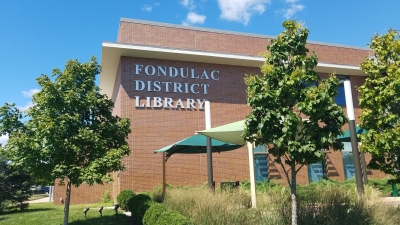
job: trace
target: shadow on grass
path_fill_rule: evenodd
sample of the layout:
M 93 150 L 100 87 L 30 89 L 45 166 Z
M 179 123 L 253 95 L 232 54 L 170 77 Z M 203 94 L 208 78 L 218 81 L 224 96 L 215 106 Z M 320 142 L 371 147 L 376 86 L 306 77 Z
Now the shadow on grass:
M 136 224 L 132 222 L 131 218 L 124 215 L 117 215 L 119 216 L 113 215 L 109 215 L 111 216 L 105 216 L 94 218 L 80 219 L 82 220 L 75 221 L 68 223 L 71 225 L 94 225 L 92 224 L 101 225 L 121 225 L 128 224 L 126 225 Z

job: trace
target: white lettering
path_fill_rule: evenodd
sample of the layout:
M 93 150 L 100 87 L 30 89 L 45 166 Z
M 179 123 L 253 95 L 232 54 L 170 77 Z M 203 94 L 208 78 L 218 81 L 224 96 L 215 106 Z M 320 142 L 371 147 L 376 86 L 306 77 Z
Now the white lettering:
M 199 109 L 203 109 L 203 107 L 205 102 L 204 98 L 202 102 L 201 103 L 200 99 L 196 99 L 200 107 L 199 108 Z
M 189 75 L 189 71 L 188 73 L 189 68 L 180 68 L 181 76 L 183 78 L 187 78 Z M 186 69 L 186 76 L 184 76 L 184 69 Z
M 198 74 L 196 77 L 195 74 L 195 70 L 193 69 L 191 69 L 191 78 L 193 79 L 197 79 L 199 78 Z
M 182 87 L 181 83 L 173 82 L 174 86 L 174 91 L 173 92 L 175 93 L 179 91 L 181 94 L 182 92 L 181 87 Z
M 198 88 L 199 84 L 192 84 L 190 89 L 192 93 L 197 94 L 199 93 L 199 91 L 195 91 L 194 88 L 194 86 L 197 86 Z
M 197 99 L 193 99 L 187 98 L 186 101 L 186 108 L 184 102 L 179 98 L 175 103 L 172 98 L 164 97 L 146 97 L 146 104 L 142 103 L 141 105 L 141 100 L 140 96 L 134 96 L 135 98 L 135 107 L 140 108 L 145 108 L 143 107 L 152 108 L 159 108 L 163 107 L 166 108 L 197 109 L 201 110 L 204 109 L 205 100 Z
M 155 81 L 153 84 L 154 88 L 153 91 L 159 92 L 161 90 L 160 83 L 159 81 Z
M 209 85 L 207 84 L 201 84 L 201 86 L 202 86 L 204 90 L 203 94 L 208 94 L 207 91 L 207 87 L 209 87 Z
M 144 103 L 143 105 L 140 105 L 140 96 L 135 96 L 135 103 L 136 101 L 135 107 L 144 107 Z
M 173 103 L 173 102 L 172 98 L 164 98 L 164 107 L 167 108 L 167 107 L 174 108 Z
M 136 91 L 140 91 L 144 90 L 145 86 L 145 83 L 143 81 L 139 80 L 135 80 L 135 89 Z
M 206 80 L 207 79 L 208 81 L 209 78 L 207 74 L 206 70 L 203 70 L 203 72 L 200 78 L 201 79 L 203 79 L 204 76 Z
M 154 97 L 153 100 L 153 107 L 157 108 L 162 107 L 163 103 L 162 104 L 162 99 L 159 97 Z
M 139 74 L 142 70 L 143 65 L 137 64 L 135 64 L 135 69 L 136 67 L 135 72 L 135 74 L 138 75 L 139 75 Z
M 169 92 L 169 84 L 170 86 L 171 82 L 162 82 L 162 84 L 165 84 L 165 92 Z
M 196 108 L 195 105 L 195 100 L 193 99 L 187 99 L 187 108 L 186 106 L 187 109 L 194 108 L 195 109 Z
M 174 67 L 169 67 L 169 76 L 172 77 L 176 77 L 178 74 L 178 70 Z
M 183 104 L 181 99 L 178 99 L 178 101 L 175 108 L 179 108 L 177 107 L 180 106 L 180 108 L 185 108 Z
M 188 88 L 189 84 L 190 83 L 184 83 L 185 91 L 184 93 L 190 93 L 188 92 L 189 86 Z
M 212 79 L 213 80 L 218 81 L 220 72 L 219 70 L 208 71 L 204 69 L 201 74 L 196 72 L 195 68 L 189 68 L 169 66 L 156 66 L 150 65 L 134 64 L 135 68 L 135 74 L 139 75 L 143 73 L 148 76 L 155 76 L 161 77 L 161 76 L 174 78 L 179 76 L 183 78 L 199 79 L 208 80 Z M 193 84 L 189 82 L 179 82 L 146 80 L 146 81 L 139 80 L 135 80 L 135 91 L 160 92 L 169 92 L 191 94 L 203 94 L 207 95 L 209 90 L 210 84 L 205 84 L 197 83 Z
M 146 107 L 151 107 L 151 97 L 146 97 Z
M 166 71 L 166 67 L 164 66 L 165 67 L 159 66 L 157 66 L 158 72 L 157 76 L 160 76 L 160 70 L 161 72 L 164 76 L 167 76 Z
M 150 76 L 154 75 L 156 71 L 154 67 L 150 65 L 149 65 L 145 67 L 145 74 Z M 152 72 L 150 73 L 149 74 L 149 69 L 150 67 Z
M 217 70 L 213 70 L 210 75 L 213 80 L 219 80 L 219 78 L 215 78 L 214 73 L 217 73 L 219 76 L 219 71 Z

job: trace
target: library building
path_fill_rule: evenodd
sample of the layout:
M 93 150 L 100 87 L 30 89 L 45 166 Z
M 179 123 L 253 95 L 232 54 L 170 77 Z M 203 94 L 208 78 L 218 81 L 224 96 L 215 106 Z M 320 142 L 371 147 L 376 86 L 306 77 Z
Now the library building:
M 193 186 L 207 185 L 208 179 L 207 154 L 199 147 L 199 154 L 185 154 L 185 148 L 177 150 L 172 154 L 154 153 L 156 151 L 193 136 L 199 131 L 206 129 L 205 103 L 209 101 L 211 127 L 216 127 L 244 120 L 251 110 L 246 103 L 246 87 L 244 80 L 246 74 L 259 74 L 264 60 L 260 55 L 275 37 L 271 36 L 212 29 L 123 18 L 120 21 L 116 42 L 102 42 L 100 85 L 101 91 L 115 102 L 114 115 L 130 118 L 131 130 L 128 140 L 131 153 L 123 159 L 125 170 L 112 173 L 114 183 L 91 186 L 84 184 L 77 188 L 72 187 L 71 204 L 99 202 L 104 193 L 108 192 L 114 201 L 122 190 L 130 189 L 136 192 L 149 191 L 165 182 L 172 185 Z M 315 70 L 323 80 L 331 73 L 336 73 L 340 79 L 350 79 L 352 92 L 355 118 L 357 125 L 360 112 L 357 87 L 364 83 L 366 76 L 358 66 L 367 57 L 374 56 L 369 48 L 357 47 L 312 41 L 308 41 L 307 48 L 318 55 L 318 64 Z M 341 181 L 354 178 L 354 164 L 350 142 L 344 142 L 344 151 L 327 151 L 324 162 L 305 166 L 299 172 L 297 178 L 298 184 L 307 184 L 327 177 Z M 245 144 L 234 149 L 215 151 L 212 155 L 213 179 L 217 188 L 221 182 L 250 180 L 249 152 Z M 275 179 L 282 179 L 282 183 L 287 183 L 279 166 L 275 164 L 265 147 L 257 146 L 254 150 L 254 175 L 256 181 Z M 343 86 L 339 86 L 339 94 L 335 99 L 337 104 L 342 105 L 346 116 L 346 106 Z M 65 186 L 55 186 L 55 199 L 65 198 Z M 365 170 L 365 174 L 370 178 L 385 177 L 382 172 L 374 170 Z M 369 155 L 365 155 L 366 163 L 370 159 Z M 348 129 L 347 123 L 343 128 L 344 131 Z M 54 204 L 61 204 L 58 200 Z

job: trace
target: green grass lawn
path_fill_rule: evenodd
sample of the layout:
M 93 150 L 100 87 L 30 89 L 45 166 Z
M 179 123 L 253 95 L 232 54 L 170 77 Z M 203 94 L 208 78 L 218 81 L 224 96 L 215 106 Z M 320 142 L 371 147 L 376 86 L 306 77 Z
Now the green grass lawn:
M 0 215 L 0 224 L 3 225 L 54 225 L 63 224 L 64 214 L 64 210 L 63 206 L 56 206 L 51 202 L 41 203 L 30 204 L 28 209 L 24 211 L 14 211 L 6 214 Z M 98 211 L 101 204 L 94 204 L 70 205 L 69 224 L 74 225 L 90 225 L 94 224 L 99 225 L 117 225 L 132 224 L 127 216 L 123 214 L 119 210 L 119 215 L 115 216 L 115 210 L 111 209 L 104 209 L 102 218 Z M 85 220 L 83 210 L 86 206 L 91 209 L 87 212 L 87 217 Z M 104 207 L 112 205 L 103 205 Z

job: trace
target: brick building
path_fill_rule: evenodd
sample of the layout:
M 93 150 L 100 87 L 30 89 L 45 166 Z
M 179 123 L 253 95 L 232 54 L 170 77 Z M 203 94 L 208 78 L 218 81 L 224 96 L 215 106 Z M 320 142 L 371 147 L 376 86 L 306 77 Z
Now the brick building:
M 162 183 L 162 154 L 154 154 L 154 151 L 192 135 L 197 131 L 205 129 L 204 100 L 211 101 L 211 117 L 212 127 L 218 126 L 244 119 L 251 109 L 246 105 L 246 87 L 244 83 L 245 74 L 258 73 L 264 58 L 259 56 L 270 42 L 271 36 L 252 34 L 127 19 L 121 19 L 117 41 L 112 43 L 106 42 L 102 44 L 102 72 L 100 78 L 100 87 L 115 103 L 114 114 L 131 119 L 131 132 L 128 141 L 132 153 L 122 160 L 127 170 L 113 173 L 114 183 L 106 185 L 97 185 L 90 187 L 83 185 L 77 189 L 73 187 L 71 203 L 98 202 L 105 190 L 110 191 L 114 200 L 121 190 L 147 191 Z M 364 82 L 365 76 L 358 66 L 364 59 L 372 55 L 371 49 L 308 41 L 309 51 L 315 51 L 319 60 L 316 70 L 322 79 L 332 72 L 348 77 L 351 81 L 356 118 L 360 115 L 357 87 Z M 207 154 L 173 154 L 166 163 L 166 180 L 169 184 L 198 186 L 207 183 Z M 246 146 L 236 150 L 213 154 L 213 173 L 216 184 L 224 181 L 249 180 L 248 152 Z M 328 152 L 327 157 L 327 175 L 332 179 L 343 180 L 351 178 L 354 174 L 350 144 L 346 143 L 344 152 Z M 256 154 L 256 179 L 282 178 L 283 175 L 266 154 Z M 305 167 L 298 174 L 297 182 L 304 184 L 321 178 L 321 163 Z M 55 199 L 66 196 L 64 188 L 56 186 Z M 339 87 L 338 104 L 342 104 L 345 111 L 343 88 Z M 378 171 L 368 171 L 368 177 L 383 177 L 382 173 Z M 265 148 L 257 148 L 255 152 L 265 152 Z

